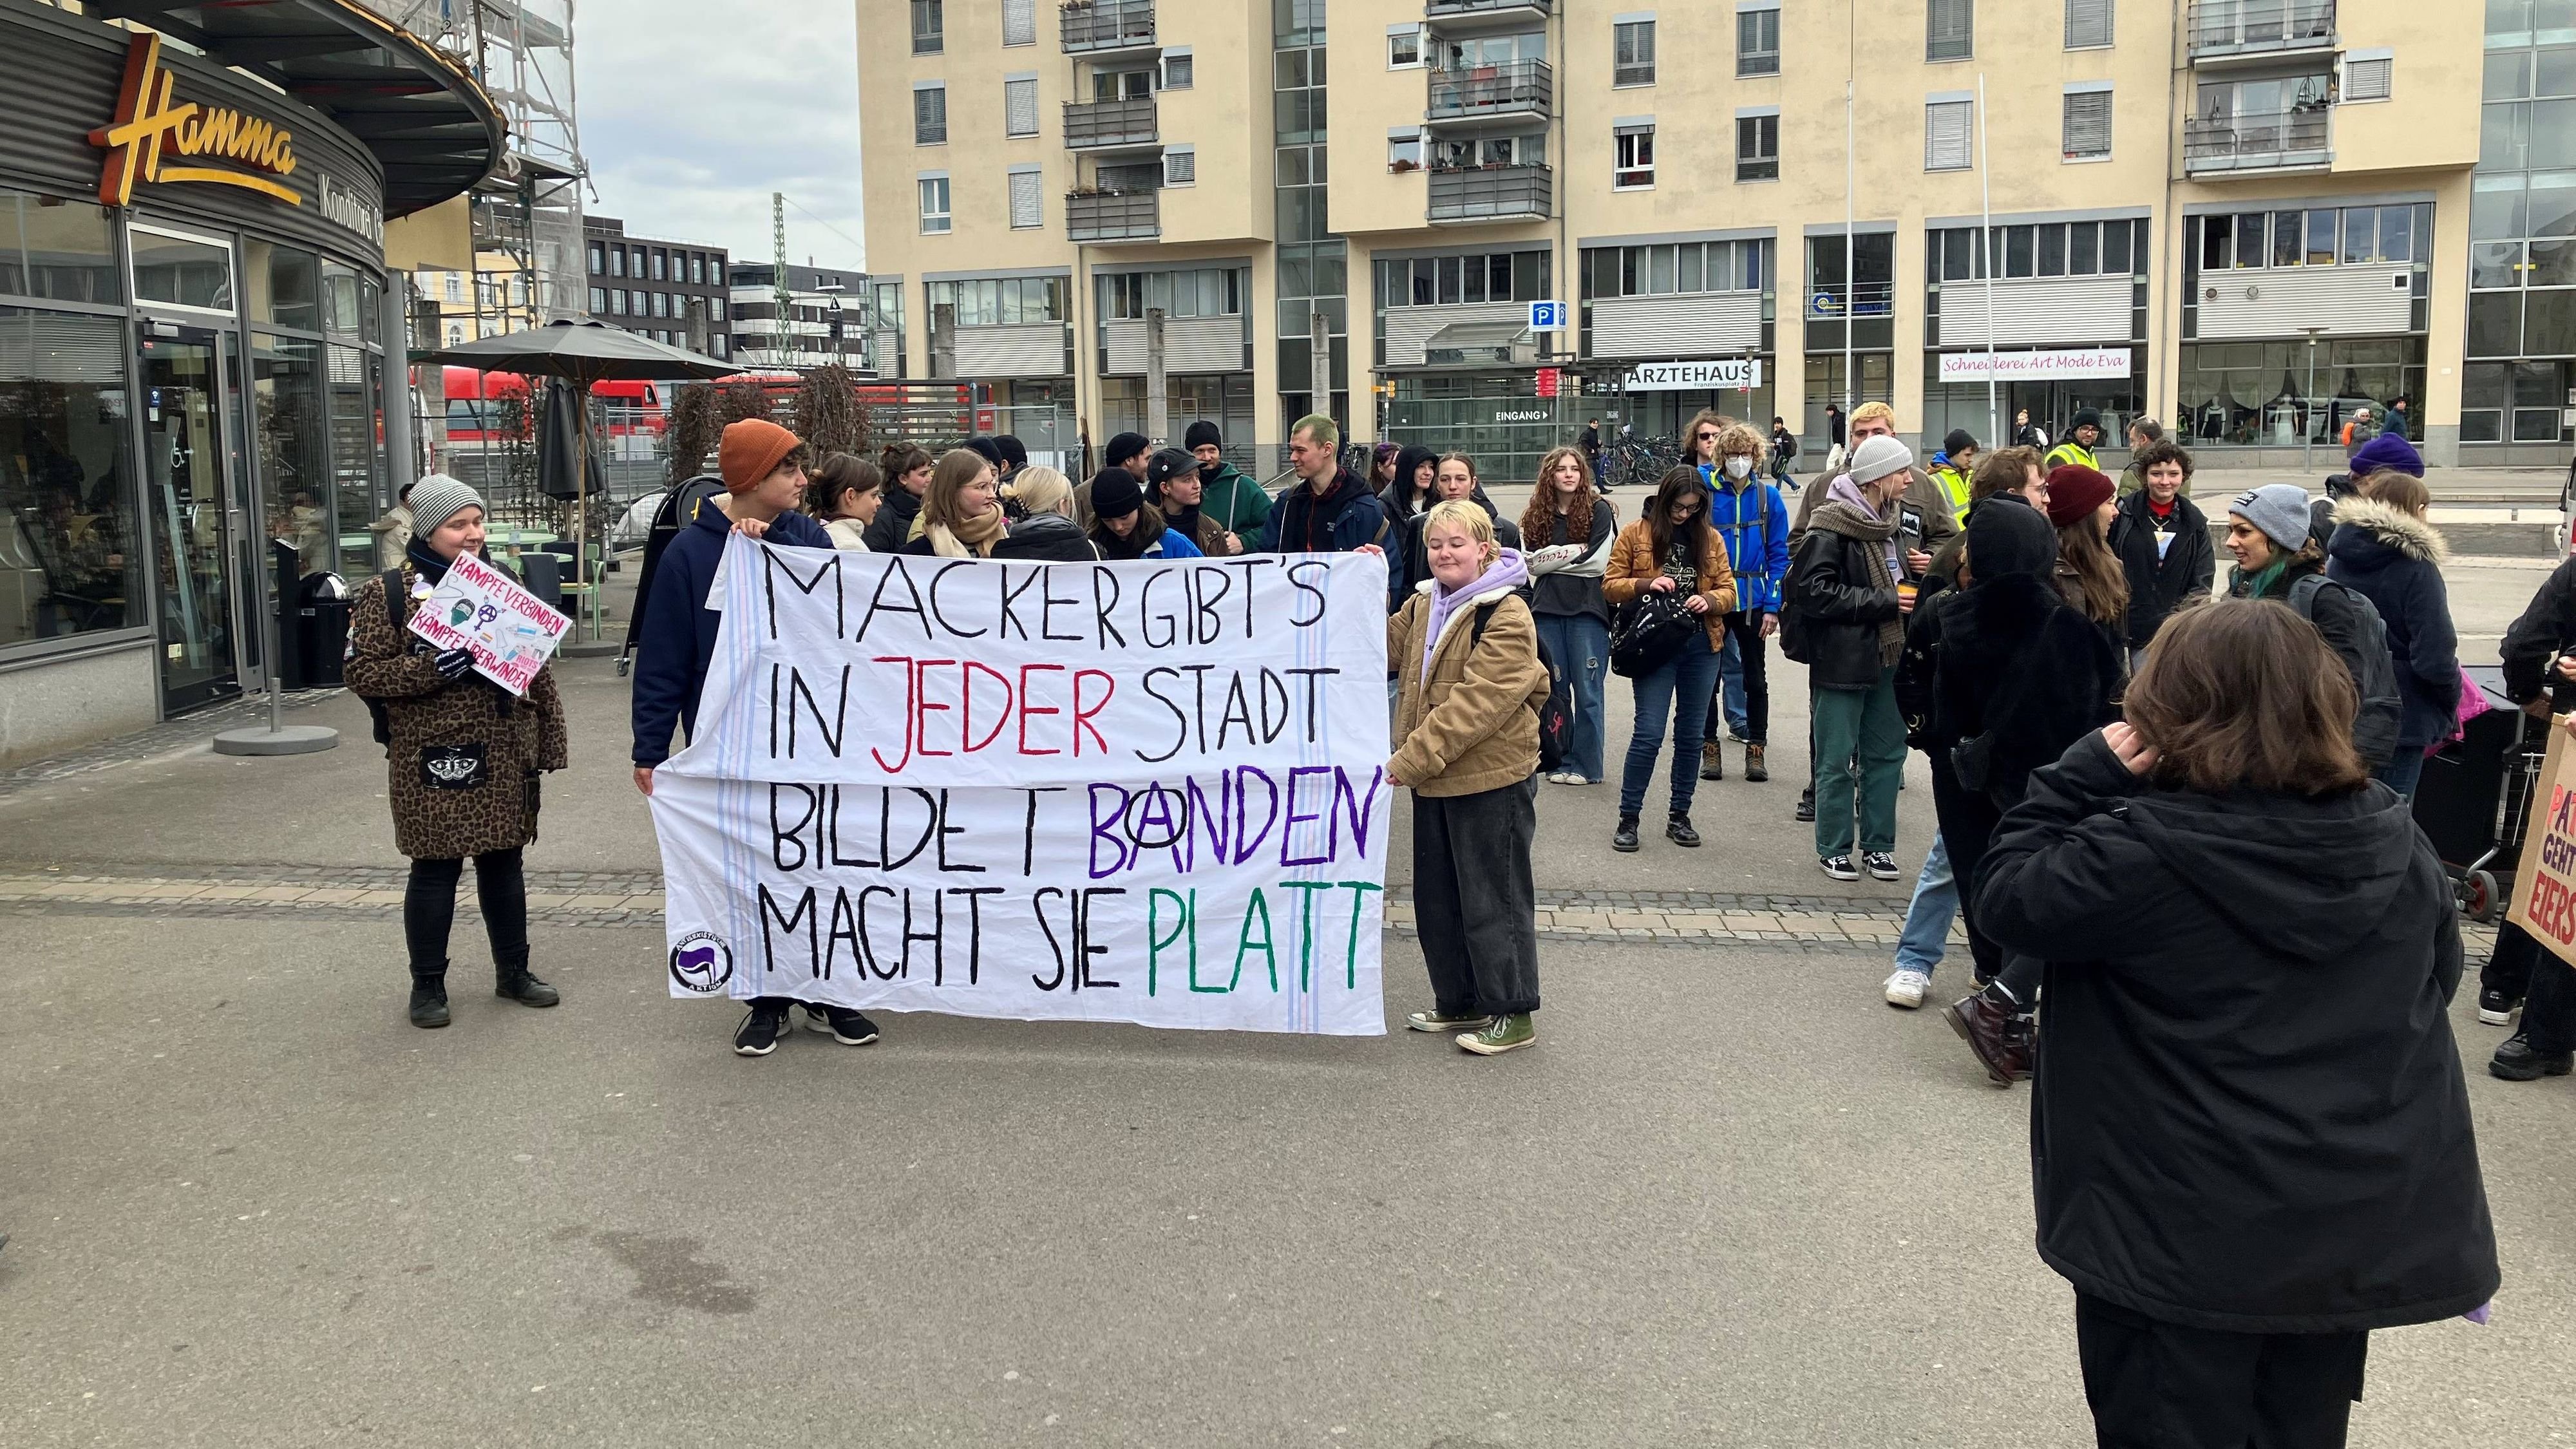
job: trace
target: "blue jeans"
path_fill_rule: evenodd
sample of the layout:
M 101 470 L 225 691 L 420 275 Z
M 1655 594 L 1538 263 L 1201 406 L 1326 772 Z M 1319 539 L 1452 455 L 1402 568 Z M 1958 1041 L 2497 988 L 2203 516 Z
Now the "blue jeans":
M 1651 673 L 1634 679 L 1635 720 L 1624 766 L 1619 809 L 1623 816 L 1639 815 L 1668 728 L 1674 736 L 1670 810 L 1676 814 L 1689 811 L 1694 794 L 1709 705 L 1718 683 L 1719 661 L 1703 630 L 1695 630 L 1682 648 Z
M 2402 798 L 2412 801 L 2426 760 L 2422 747 L 2401 744 L 2392 759 L 2375 773 L 2374 778 L 2394 789 Z
M 1563 768 L 1592 782 L 1604 777 L 1605 726 L 1604 689 L 1608 666 L 1608 627 L 1602 620 L 1588 615 L 1536 615 L 1537 631 L 1556 669 L 1556 677 L 1569 683 L 1574 709 L 1573 730 Z
M 1749 738 L 1749 717 L 1741 649 L 1734 635 L 1730 631 L 1720 656 L 1720 693 L 1722 711 L 1728 731 L 1732 736 Z
M 1929 978 L 1945 955 L 1947 933 L 1960 908 L 1958 888 L 1943 838 L 1937 834 L 1924 860 L 1894 957 L 1898 969 L 1921 971 Z

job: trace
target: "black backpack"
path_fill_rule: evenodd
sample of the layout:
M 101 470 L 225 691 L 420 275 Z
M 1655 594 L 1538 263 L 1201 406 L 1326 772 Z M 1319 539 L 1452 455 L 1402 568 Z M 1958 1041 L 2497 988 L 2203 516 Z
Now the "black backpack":
M 2375 606 L 2366 596 L 2314 572 L 2295 581 L 2286 601 L 2300 616 L 2315 625 L 2314 600 L 2329 585 L 2342 589 L 2355 605 L 2360 627 L 2360 675 L 2354 680 L 2360 704 L 2353 726 L 2353 744 L 2365 764 L 2374 770 L 2394 757 L 2403 716 L 2403 705 L 2384 623 Z
M 1544 638 L 1536 639 L 1539 662 L 1547 670 L 1550 684 L 1546 700 L 1537 717 L 1539 762 L 1541 772 L 1554 772 L 1561 769 L 1570 747 L 1574 713 L 1570 681 L 1558 671 Z M 1477 607 L 1471 622 L 1470 649 L 1480 643 L 1493 611 L 1499 607 L 1499 601 Z
M 398 567 L 380 575 L 388 619 L 398 638 L 406 625 L 406 602 L 402 581 L 402 570 Z M 383 701 L 373 697 L 361 696 L 370 716 L 373 740 L 389 752 L 390 738 L 389 714 Z

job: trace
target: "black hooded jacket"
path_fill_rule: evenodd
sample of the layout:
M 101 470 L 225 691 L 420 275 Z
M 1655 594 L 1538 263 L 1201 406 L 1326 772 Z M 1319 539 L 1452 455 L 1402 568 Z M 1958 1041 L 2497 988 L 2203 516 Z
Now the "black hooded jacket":
M 2177 494 L 2164 531 L 2171 536 L 2159 553 L 2157 521 L 2150 509 L 2150 496 L 2143 488 L 2119 500 L 2109 539 L 2110 548 L 2122 565 L 2130 594 L 2125 641 L 2131 649 L 2146 647 L 2166 618 L 2177 608 L 2194 599 L 2206 601 L 2215 581 L 2216 555 L 2205 514 L 2188 498 Z
M 1399 567 L 1395 568 L 1392 588 L 1394 605 L 1398 606 L 1432 576 L 1422 537 L 1429 512 L 1427 508 L 1402 520 L 1401 527 L 1403 540 Z M 1471 497 L 1487 512 L 1493 523 L 1499 548 L 1518 552 L 1524 547 L 1516 522 L 1504 518 L 1479 483 Z
M 1974 916 L 2007 950 L 2044 957 L 2046 1020 L 2036 1061 L 2031 1140 L 2040 1256 L 2079 1290 L 2164 1323 L 2247 1334 L 2346 1332 L 2449 1319 L 2490 1301 L 2500 1280 L 2462 1070 L 2446 1012 L 2464 965 L 2449 882 L 2405 803 L 2381 784 L 2319 799 L 2242 791 L 2217 796 L 2156 786 L 2130 772 L 2096 733 L 2031 778 L 2028 796 L 2006 816 L 1977 875 Z
M 885 487 L 877 516 L 863 531 L 862 538 L 870 552 L 899 553 L 910 539 L 911 526 L 921 509 L 923 500 L 896 482 L 891 482 Z

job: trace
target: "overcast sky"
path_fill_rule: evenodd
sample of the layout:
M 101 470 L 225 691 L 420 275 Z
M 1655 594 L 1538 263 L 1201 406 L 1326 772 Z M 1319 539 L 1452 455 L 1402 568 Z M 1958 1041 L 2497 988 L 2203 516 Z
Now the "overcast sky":
M 584 5 L 576 12 L 577 109 L 583 147 L 597 195 L 584 198 L 589 212 L 624 219 L 630 234 L 723 245 L 737 259 L 764 260 L 773 255 L 770 194 L 785 192 L 790 262 L 863 267 L 854 5 L 806 0 L 616 0 Z

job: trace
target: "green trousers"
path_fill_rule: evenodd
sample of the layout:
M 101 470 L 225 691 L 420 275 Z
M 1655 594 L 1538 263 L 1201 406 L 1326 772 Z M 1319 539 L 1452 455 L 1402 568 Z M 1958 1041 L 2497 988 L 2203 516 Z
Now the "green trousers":
M 1895 843 L 1897 798 L 1906 756 L 1905 730 L 1893 691 L 1894 667 L 1883 668 L 1875 685 L 1868 690 L 1813 689 L 1812 714 L 1816 755 L 1815 846 L 1820 858 L 1853 853 L 1857 802 L 1859 851 L 1892 853 Z

